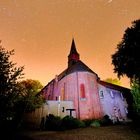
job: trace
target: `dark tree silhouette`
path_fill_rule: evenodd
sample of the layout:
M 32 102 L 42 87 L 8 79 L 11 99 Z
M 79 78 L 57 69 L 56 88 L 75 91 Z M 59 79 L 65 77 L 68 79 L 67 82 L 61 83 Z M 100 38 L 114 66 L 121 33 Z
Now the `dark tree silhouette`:
M 24 68 L 22 67 L 18 67 L 14 66 L 17 65 L 11 61 L 10 60 L 10 56 L 13 55 L 14 55 L 14 50 L 10 51 L 4 50 L 6 49 L 1 46 L 0 47 L 0 122 L 8 120 L 12 120 L 13 119 L 15 114 L 14 110 L 14 106 L 18 96 L 20 92 L 18 86 L 18 80 L 22 77 L 23 73 L 22 73 Z
M 114 72 L 117 73 L 119 78 L 124 75 L 125 75 L 131 79 L 138 79 L 136 80 L 140 81 L 140 19 L 132 22 L 132 26 L 127 28 L 125 31 L 124 35 L 121 42 L 117 45 L 117 50 L 112 56 L 112 63 L 114 66 Z
M 131 92 L 133 96 L 133 101 L 134 99 L 133 105 L 134 113 L 135 111 L 137 115 L 138 114 L 140 117 L 140 86 L 138 81 L 136 80 L 132 82 L 134 83 L 131 84 Z

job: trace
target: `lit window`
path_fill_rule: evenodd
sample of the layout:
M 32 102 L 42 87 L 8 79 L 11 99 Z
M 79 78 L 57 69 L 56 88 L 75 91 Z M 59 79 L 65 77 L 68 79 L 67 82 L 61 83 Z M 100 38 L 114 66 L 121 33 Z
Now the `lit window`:
M 126 106 L 124 109 L 125 109 L 126 114 L 128 114 L 128 110 Z
M 110 91 L 110 94 L 111 98 L 114 98 L 114 95 L 112 91 Z
M 61 100 L 64 100 L 65 98 L 65 82 L 63 86 L 61 89 Z
M 80 87 L 80 98 L 86 98 L 85 93 L 85 88 L 84 84 L 81 84 Z
M 124 98 L 122 94 L 122 92 L 120 95 L 122 100 L 124 100 Z
M 64 100 L 64 88 L 62 86 L 61 91 L 61 100 Z
M 104 98 L 104 96 L 103 91 L 100 91 L 99 94 L 100 98 Z

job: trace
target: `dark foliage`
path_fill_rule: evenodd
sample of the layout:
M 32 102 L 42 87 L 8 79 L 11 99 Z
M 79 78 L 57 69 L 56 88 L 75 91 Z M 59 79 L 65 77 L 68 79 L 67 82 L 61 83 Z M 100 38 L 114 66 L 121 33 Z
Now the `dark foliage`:
M 62 128 L 67 129 L 72 129 L 76 128 L 85 127 L 85 126 L 84 122 L 76 118 L 74 118 L 71 116 L 67 116 L 63 118 L 62 121 L 62 125 L 61 123 Z
M 39 94 L 39 93 L 43 87 L 41 83 L 37 80 L 29 79 L 25 79 L 27 80 L 24 80 L 19 83 L 19 87 L 21 90 L 22 91 L 20 95 L 22 95 L 19 98 L 19 102 L 17 103 L 22 104 L 22 108 L 24 109 L 24 112 L 30 112 L 36 109 L 37 108 L 41 107 L 45 101 L 45 100 L 41 94 Z
M 43 117 L 40 125 L 40 129 L 43 130 L 61 131 L 62 130 L 73 129 L 87 127 L 93 127 L 108 126 L 113 124 L 113 123 L 110 119 L 108 115 L 105 115 L 102 119 L 96 120 L 98 119 L 91 119 L 83 120 L 83 121 L 76 118 L 74 118 L 71 116 L 65 116 L 65 117 L 61 119 L 60 117 L 56 116 L 52 115 L 54 114 L 48 114 L 50 115 L 46 116 L 46 121 Z
M 84 122 L 86 127 L 89 127 L 93 121 L 93 119 L 87 119 L 82 121 Z
M 100 127 L 101 126 L 100 121 L 102 120 L 94 119 L 87 119 L 82 121 L 84 122 L 86 127 Z
M 83 127 L 85 127 L 85 126 L 84 122 L 78 119 L 74 118 L 70 116 L 65 116 L 65 117 L 61 119 L 60 117 L 52 115 L 53 114 L 48 114 L 50 115 L 46 116 L 45 124 L 44 122 L 44 118 L 43 117 L 40 125 L 41 130 L 50 130 L 59 131 L 63 130 L 72 129 Z
M 139 116 L 140 116 L 140 81 L 136 80 L 132 80 L 134 81 L 131 83 L 131 91 L 133 98 L 133 110 L 135 113 L 136 114 Z
M 101 126 L 106 126 L 114 124 L 113 123 L 111 119 L 110 119 L 108 115 L 105 115 L 100 121 Z
M 13 129 L 18 126 L 19 127 L 22 120 L 22 119 L 24 112 L 29 111 L 41 106 L 42 105 L 44 101 L 42 96 L 37 95 L 37 94 L 43 86 L 41 85 L 39 81 L 35 80 L 30 80 L 32 79 L 21 81 L 23 82 L 18 81 L 22 78 L 23 74 L 23 71 L 24 67 L 16 67 L 16 64 L 11 61 L 10 59 L 13 54 L 14 56 L 14 50 L 10 51 L 4 50 L 6 49 L 1 46 L 0 47 L 0 128 L 3 129 L 3 128 L 8 129 Z
M 6 49 L 0 46 L 0 123 L 1 127 L 3 123 L 4 127 L 5 126 L 12 124 L 15 121 L 16 117 L 15 104 L 17 100 L 18 95 L 19 97 L 20 91 L 18 85 L 18 80 L 22 77 L 23 73 L 22 74 L 23 68 L 24 67 L 18 67 L 18 68 L 14 65 L 17 65 L 11 61 L 10 60 L 10 56 L 13 55 L 14 55 L 14 50 L 10 51 L 4 50 Z
M 140 56 L 139 52 L 140 48 L 140 20 L 137 20 L 132 22 L 132 26 L 131 27 L 126 29 L 123 37 L 121 42 L 119 43 L 117 47 L 117 51 L 112 56 L 112 63 L 114 66 L 114 72 L 118 74 L 118 77 L 125 75 L 126 75 L 131 79 L 133 79 L 134 78 L 139 80 L 140 82 Z
M 57 116 L 52 115 L 54 114 L 48 114 L 50 115 L 46 116 L 45 124 L 45 128 L 43 129 L 50 130 L 61 130 L 61 118 Z M 43 125 L 42 126 L 43 128 Z

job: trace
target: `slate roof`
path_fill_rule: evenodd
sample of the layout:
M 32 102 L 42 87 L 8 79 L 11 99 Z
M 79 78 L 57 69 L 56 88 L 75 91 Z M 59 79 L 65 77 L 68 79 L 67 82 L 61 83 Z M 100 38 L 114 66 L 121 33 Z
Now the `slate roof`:
M 86 65 L 81 61 L 79 59 L 79 61 L 75 63 L 75 64 L 70 67 L 69 67 L 60 74 L 58 76 L 58 80 L 60 80 L 66 76 L 72 73 L 77 72 L 89 72 L 94 74 L 98 76 L 97 77 L 99 76 Z
M 106 87 L 117 90 L 122 91 L 126 91 L 130 92 L 130 88 L 129 90 L 128 88 L 117 85 L 110 83 L 100 80 L 98 83 Z

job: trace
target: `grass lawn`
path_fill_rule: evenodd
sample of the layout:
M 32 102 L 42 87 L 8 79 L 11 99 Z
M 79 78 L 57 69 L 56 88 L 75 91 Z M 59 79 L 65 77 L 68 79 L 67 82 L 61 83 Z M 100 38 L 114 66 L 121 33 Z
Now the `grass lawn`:
M 62 131 L 58 132 L 54 131 L 27 131 L 21 132 L 13 139 L 18 140 L 54 140 L 140 140 L 140 134 L 134 130 L 129 126 L 131 125 L 113 125 L 115 126 L 110 126 L 94 128 L 92 127 L 75 129 L 71 130 Z

